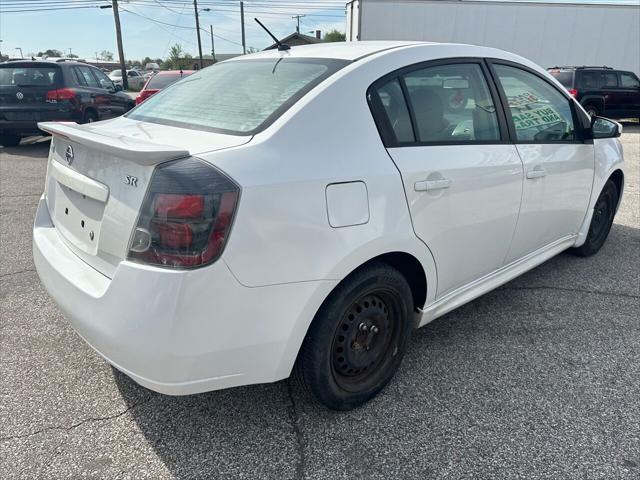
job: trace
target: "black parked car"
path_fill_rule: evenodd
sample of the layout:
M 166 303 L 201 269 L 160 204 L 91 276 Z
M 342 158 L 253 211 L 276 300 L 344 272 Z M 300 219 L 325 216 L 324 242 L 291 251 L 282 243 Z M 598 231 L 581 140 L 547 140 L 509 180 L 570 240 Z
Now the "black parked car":
M 99 69 L 86 64 L 72 61 L 49 62 L 45 61 L 13 61 L 0 64 L 0 145 L 9 146 L 18 145 L 22 137 L 41 133 L 36 124 L 40 121 L 73 121 L 79 123 L 86 123 L 105 119 L 121 115 L 133 107 L 135 102 L 118 87 Z
M 593 116 L 599 115 L 611 118 L 635 118 L 640 117 L 640 80 L 633 72 L 627 71 L 615 70 L 609 67 L 555 67 L 548 70 L 583 106 L 588 113 Z

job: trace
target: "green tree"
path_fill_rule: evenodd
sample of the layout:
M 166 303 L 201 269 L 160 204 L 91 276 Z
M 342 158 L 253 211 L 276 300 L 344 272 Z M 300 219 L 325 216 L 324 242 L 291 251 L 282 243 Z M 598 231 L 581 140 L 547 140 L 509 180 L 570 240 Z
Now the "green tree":
M 59 50 L 55 49 L 48 49 L 43 52 L 38 52 L 37 56 L 42 57 L 62 57 L 63 53 Z
M 346 40 L 346 34 L 335 29 L 334 29 L 324 34 L 324 41 L 327 42 L 341 42 Z
M 169 52 L 169 57 L 163 64 L 163 68 L 178 70 L 183 69 L 189 69 L 193 68 L 194 60 L 191 54 L 185 53 L 181 45 L 176 43 L 171 48 Z
M 101 60 L 108 61 L 113 61 L 114 59 L 114 55 L 112 52 L 105 50 L 103 50 L 100 54 L 99 56 Z

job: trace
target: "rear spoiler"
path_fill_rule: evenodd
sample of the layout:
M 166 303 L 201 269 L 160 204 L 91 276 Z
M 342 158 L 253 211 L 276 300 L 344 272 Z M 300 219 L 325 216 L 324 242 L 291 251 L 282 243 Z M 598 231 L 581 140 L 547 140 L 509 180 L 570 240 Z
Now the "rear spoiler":
M 190 151 L 172 146 L 158 144 L 129 136 L 114 134 L 93 129 L 88 125 L 80 125 L 70 122 L 41 122 L 37 124 L 41 130 L 100 151 L 109 153 L 141 165 L 152 165 L 166 161 L 189 156 Z

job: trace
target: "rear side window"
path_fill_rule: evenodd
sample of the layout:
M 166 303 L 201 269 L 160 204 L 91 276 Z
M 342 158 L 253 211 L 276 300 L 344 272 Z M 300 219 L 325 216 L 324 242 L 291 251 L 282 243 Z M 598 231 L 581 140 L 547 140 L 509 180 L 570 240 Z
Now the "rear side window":
M 141 104 L 127 116 L 132 119 L 238 135 L 251 135 L 272 122 L 316 85 L 348 63 L 342 60 L 302 58 L 271 59 L 243 60 L 224 62 L 202 70 L 169 89 L 163 90 Z
M 577 139 L 574 125 L 572 108 L 569 100 L 557 90 L 538 76 L 518 68 L 497 64 L 494 67 L 508 102 L 508 110 L 515 128 L 517 141 L 549 143 L 560 141 L 570 141 Z
M 636 76 L 630 73 L 622 72 L 620 75 L 621 87 L 626 88 L 636 88 L 640 87 L 640 82 Z
M 147 89 L 162 89 L 178 81 L 191 75 L 191 73 L 183 73 L 182 76 L 179 72 L 174 74 L 157 74 L 152 77 L 151 78 L 147 86 Z
M 376 89 L 376 93 L 382 106 L 390 127 L 395 137 L 396 142 L 412 142 L 415 140 L 410 115 L 407 107 L 399 80 L 396 78 L 384 84 Z
M 0 86 L 19 86 L 23 87 L 34 86 L 57 86 L 61 81 L 61 73 L 59 67 L 45 66 L 37 66 L 17 67 L 0 65 Z
M 557 79 L 564 87 L 569 88 L 573 88 L 574 72 L 570 71 L 550 70 L 549 73 Z

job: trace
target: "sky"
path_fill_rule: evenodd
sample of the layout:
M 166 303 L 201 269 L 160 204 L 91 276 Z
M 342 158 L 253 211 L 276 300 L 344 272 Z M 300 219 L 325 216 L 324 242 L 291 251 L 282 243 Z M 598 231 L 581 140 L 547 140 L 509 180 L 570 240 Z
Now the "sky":
M 68 53 L 69 49 L 81 58 L 93 58 L 103 50 L 112 51 L 117 59 L 113 9 L 100 9 L 99 5 L 109 5 L 111 0 L 0 0 L 0 52 L 19 58 L 18 46 L 25 55 L 49 49 L 57 49 Z M 125 59 L 139 60 L 147 56 L 154 58 L 166 58 L 172 44 L 179 43 L 187 53 L 197 56 L 197 42 L 193 0 L 119 0 Z M 246 44 L 259 50 L 273 43 L 253 20 L 256 16 L 271 29 L 276 36 L 281 38 L 295 31 L 296 21 L 292 15 L 306 15 L 300 19 L 300 31 L 305 34 L 318 29 L 324 32 L 334 29 L 345 32 L 346 28 L 345 0 L 245 0 Z M 213 26 L 216 53 L 242 53 L 239 0 L 199 0 L 199 9 L 211 9 L 200 13 L 201 31 L 203 54 L 211 53 L 209 25 Z M 582 0 L 586 3 L 638 3 L 640 0 Z M 546 0 L 566 3 L 572 0 Z M 37 9 L 43 11 L 24 11 Z
M 109 50 L 117 58 L 116 36 L 112 9 L 101 9 L 97 6 L 111 4 L 111 0 L 0 0 L 0 50 L 3 54 L 19 58 L 20 52 L 15 48 L 20 47 L 24 55 L 54 48 L 68 53 L 70 48 L 73 54 L 83 58 L 93 58 L 103 50 Z M 172 44 L 179 43 L 187 53 L 197 56 L 197 41 L 193 0 L 119 0 L 124 51 L 126 60 L 139 60 L 147 56 L 154 58 L 166 58 Z M 261 49 L 274 43 L 252 18 L 257 17 L 280 38 L 293 33 L 296 27 L 295 15 L 306 15 L 300 19 L 300 32 L 305 33 L 319 29 L 324 32 L 334 29 L 344 32 L 346 28 L 345 2 L 341 0 L 246 0 L 245 5 L 246 46 Z M 239 0 L 198 0 L 201 32 L 203 54 L 211 54 L 210 24 L 214 27 L 215 53 L 242 53 Z M 15 12 L 15 10 L 48 9 L 45 11 Z M 208 8 L 212 11 L 201 11 Z

